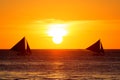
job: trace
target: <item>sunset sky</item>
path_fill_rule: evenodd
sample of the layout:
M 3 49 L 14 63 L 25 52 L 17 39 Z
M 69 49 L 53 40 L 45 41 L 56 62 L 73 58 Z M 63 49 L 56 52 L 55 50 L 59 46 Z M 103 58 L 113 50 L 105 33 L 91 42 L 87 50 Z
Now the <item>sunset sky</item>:
M 90 45 L 95 42 L 99 39 L 101 39 L 104 48 L 107 49 L 120 49 L 120 0 L 0 0 L 0 49 L 9 49 L 17 43 L 22 37 L 26 36 L 28 42 L 31 48 L 36 49 L 82 49 L 86 48 Z M 67 31 L 66 35 L 62 37 L 63 39 L 62 43 L 60 44 L 56 44 L 52 41 L 52 37 L 48 35 L 48 32 L 52 23 L 52 25 L 57 24 L 64 24 L 66 25 L 62 27 Z

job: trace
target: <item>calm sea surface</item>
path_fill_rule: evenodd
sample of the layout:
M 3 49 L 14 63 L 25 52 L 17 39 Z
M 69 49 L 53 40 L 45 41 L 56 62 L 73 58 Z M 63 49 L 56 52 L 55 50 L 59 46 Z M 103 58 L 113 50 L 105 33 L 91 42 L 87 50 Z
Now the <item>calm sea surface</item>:
M 28 56 L 16 56 L 15 53 L 12 52 L 7 50 L 0 50 L 0 80 L 120 80 L 120 50 L 106 50 L 106 55 L 104 56 L 94 56 L 93 57 L 92 52 L 83 50 L 32 50 L 32 55 Z

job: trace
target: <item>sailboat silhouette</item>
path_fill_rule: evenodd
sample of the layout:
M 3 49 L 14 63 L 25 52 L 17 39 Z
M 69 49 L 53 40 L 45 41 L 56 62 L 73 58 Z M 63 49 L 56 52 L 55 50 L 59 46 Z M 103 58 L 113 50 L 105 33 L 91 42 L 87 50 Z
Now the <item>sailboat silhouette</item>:
M 30 55 L 31 53 L 31 51 L 28 43 L 26 39 L 25 38 L 24 36 L 16 45 L 11 48 L 11 50 L 19 52 L 18 53 L 18 55 Z
M 96 55 L 105 55 L 103 47 L 101 42 L 100 39 L 99 40 L 87 48 L 85 49 L 95 52 L 97 52 L 93 54 Z

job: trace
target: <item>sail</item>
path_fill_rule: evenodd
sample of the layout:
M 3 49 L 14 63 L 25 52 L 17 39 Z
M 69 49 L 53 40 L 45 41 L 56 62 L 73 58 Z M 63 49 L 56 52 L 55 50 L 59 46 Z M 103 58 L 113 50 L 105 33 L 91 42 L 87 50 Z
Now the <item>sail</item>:
M 98 40 L 98 41 L 94 43 L 94 44 L 87 48 L 87 50 L 89 50 L 95 52 L 99 54 L 104 54 L 104 50 L 102 44 L 100 40 Z
M 26 48 L 27 53 L 31 54 L 31 52 L 28 42 L 27 43 L 27 50 Z
M 17 51 L 23 53 L 25 52 L 25 37 L 19 41 L 16 45 L 11 48 L 11 50 Z
M 26 39 L 25 38 L 25 37 L 21 39 L 16 45 L 11 48 L 11 50 L 13 50 L 19 52 L 18 54 L 21 55 L 26 55 L 30 53 L 31 53 L 31 51 L 28 43 Z
M 100 50 L 100 40 L 98 40 L 98 41 L 94 43 L 94 44 L 87 48 L 87 50 L 90 50 L 95 52 L 99 52 Z
M 101 42 L 101 51 L 100 52 L 104 54 L 104 50 Z

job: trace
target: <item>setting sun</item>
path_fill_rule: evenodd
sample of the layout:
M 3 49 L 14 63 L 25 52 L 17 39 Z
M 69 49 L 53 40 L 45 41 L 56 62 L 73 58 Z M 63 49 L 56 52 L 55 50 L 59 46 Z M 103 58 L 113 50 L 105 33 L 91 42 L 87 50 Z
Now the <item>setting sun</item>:
M 63 40 L 63 38 L 61 37 L 53 37 L 53 42 L 57 44 L 60 44 Z
M 59 44 L 63 41 L 63 35 L 64 37 L 67 33 L 67 31 L 65 29 L 66 25 L 64 24 L 50 24 L 49 27 L 50 27 L 48 31 L 48 35 L 52 37 L 54 39 L 52 39 L 54 43 Z
M 84 49 L 94 42 L 98 39 L 101 39 L 106 49 L 120 49 L 120 36 L 119 38 L 120 32 L 120 4 L 120 0 L 0 0 L 0 35 L 0 48 L 3 49 L 9 49 L 18 41 L 24 36 L 26 37 L 32 49 Z

